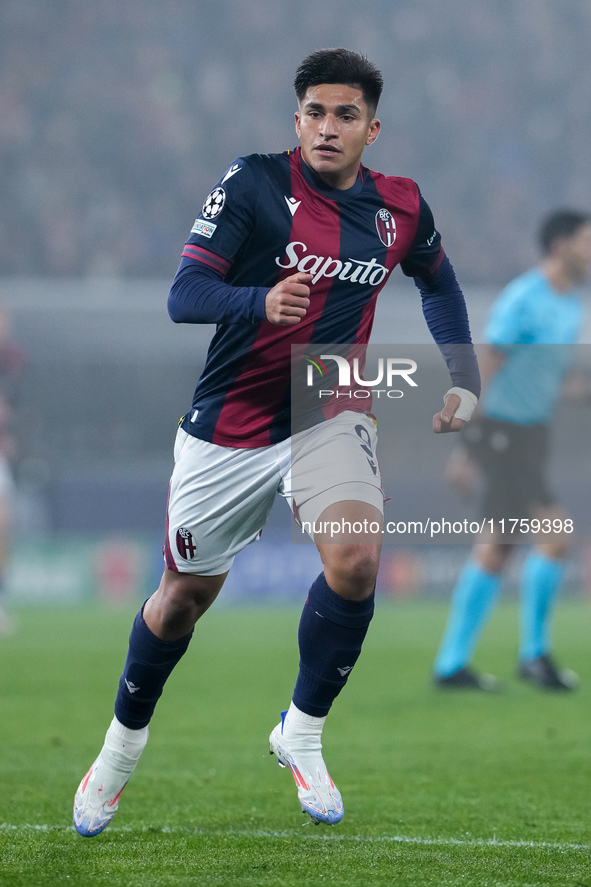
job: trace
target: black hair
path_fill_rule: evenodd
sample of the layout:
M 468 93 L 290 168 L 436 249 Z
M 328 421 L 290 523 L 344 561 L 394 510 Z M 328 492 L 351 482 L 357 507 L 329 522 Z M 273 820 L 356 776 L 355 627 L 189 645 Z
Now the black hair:
M 543 255 L 549 255 L 556 240 L 561 239 L 567 239 L 573 236 L 577 233 L 578 229 L 587 224 L 591 223 L 591 215 L 581 211 L 569 209 L 561 209 L 553 212 L 545 218 L 540 227 L 538 237 L 538 241 Z
M 294 86 L 297 97 L 300 103 L 309 87 L 324 84 L 343 84 L 361 89 L 364 99 L 372 115 L 375 113 L 383 88 L 383 77 L 377 67 L 361 54 L 342 48 L 329 48 L 313 52 L 304 59 L 296 72 Z

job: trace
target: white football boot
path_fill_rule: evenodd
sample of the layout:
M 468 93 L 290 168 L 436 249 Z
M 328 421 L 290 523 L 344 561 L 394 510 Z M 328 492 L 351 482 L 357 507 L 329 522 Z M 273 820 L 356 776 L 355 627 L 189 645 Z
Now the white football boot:
M 82 780 L 75 795 L 73 815 L 74 827 L 79 834 L 85 837 L 92 837 L 101 833 L 111 822 L 117 811 L 120 797 L 139 760 L 148 738 L 148 727 L 138 730 L 129 730 L 114 719 L 107 733 L 104 745 L 98 757 Z
M 341 794 L 330 777 L 322 756 L 321 732 L 325 719 L 305 715 L 292 704 L 288 712 L 281 712 L 282 719 L 269 736 L 270 753 L 276 755 L 280 766 L 290 769 L 298 790 L 298 796 L 303 812 L 308 813 L 314 823 L 336 824 L 343 818 L 344 810 Z

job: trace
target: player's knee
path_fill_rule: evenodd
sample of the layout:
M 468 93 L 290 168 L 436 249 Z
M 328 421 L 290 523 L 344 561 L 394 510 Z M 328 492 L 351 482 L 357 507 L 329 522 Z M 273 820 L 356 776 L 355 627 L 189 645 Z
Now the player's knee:
M 480 567 L 487 572 L 497 574 L 503 571 L 512 553 L 513 546 L 506 544 L 485 543 L 477 545 L 474 552 L 475 558 Z
M 551 560 L 564 560 L 567 556 L 572 546 L 570 542 L 565 539 L 559 539 L 556 541 L 547 543 L 536 546 L 539 552 Z
M 353 545 L 339 546 L 332 557 L 329 555 L 325 563 L 325 571 L 328 583 L 335 592 L 351 598 L 363 598 L 369 595 L 374 589 L 379 567 L 380 551 L 377 546 Z
M 207 577 L 190 574 L 176 573 L 167 569 L 164 573 L 157 594 L 163 619 L 169 623 L 187 620 L 195 622 L 209 608 L 216 598 L 222 586 L 224 577 Z

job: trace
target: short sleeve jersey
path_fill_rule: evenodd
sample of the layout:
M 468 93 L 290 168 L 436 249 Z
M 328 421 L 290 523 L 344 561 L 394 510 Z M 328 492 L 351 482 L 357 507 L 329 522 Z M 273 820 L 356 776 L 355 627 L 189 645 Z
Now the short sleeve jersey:
M 483 415 L 519 424 L 546 423 L 550 420 L 566 374 L 572 365 L 574 344 L 579 338 L 582 320 L 582 306 L 579 298 L 574 292 L 562 294 L 555 292 L 540 269 L 532 269 L 514 280 L 502 291 L 492 308 L 484 334 L 485 341 L 506 354 L 506 360 L 487 386 L 482 401 Z
M 253 315 L 218 324 L 209 348 L 205 367 L 195 391 L 192 407 L 181 425 L 191 435 L 227 447 L 261 447 L 280 441 L 290 435 L 290 369 L 292 344 L 325 343 L 365 344 L 369 340 L 377 297 L 397 263 L 408 276 L 426 276 L 438 267 L 444 255 L 430 209 L 412 179 L 384 176 L 361 166 L 355 184 L 347 190 L 332 190 L 303 162 L 299 148 L 279 154 L 247 156 L 232 164 L 207 198 L 184 250 L 179 275 L 190 265 L 215 271 L 227 283 L 237 287 L 269 287 L 298 271 L 311 273 L 310 306 L 302 322 L 289 326 L 273 325 L 264 316 L 264 297 L 253 301 Z

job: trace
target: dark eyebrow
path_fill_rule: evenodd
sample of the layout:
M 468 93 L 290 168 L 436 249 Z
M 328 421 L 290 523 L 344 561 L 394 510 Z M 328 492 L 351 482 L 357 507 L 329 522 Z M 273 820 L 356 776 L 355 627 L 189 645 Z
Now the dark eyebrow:
M 361 109 L 357 106 L 353 104 L 346 104 L 342 105 L 338 105 L 335 109 L 335 113 L 339 114 L 355 112 L 360 113 Z M 310 101 L 305 104 L 305 110 L 312 110 L 321 112 L 325 112 L 325 107 L 321 103 Z

